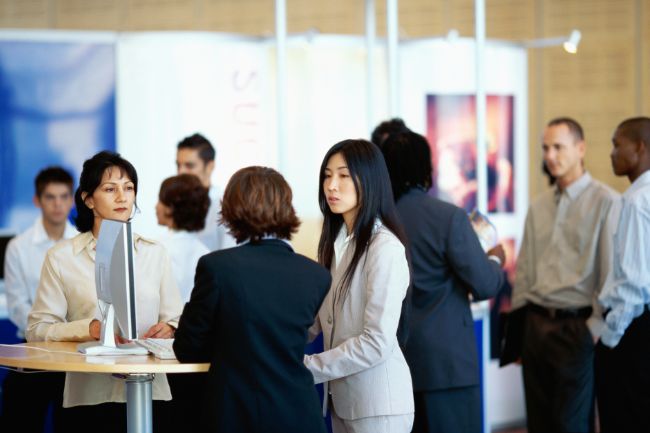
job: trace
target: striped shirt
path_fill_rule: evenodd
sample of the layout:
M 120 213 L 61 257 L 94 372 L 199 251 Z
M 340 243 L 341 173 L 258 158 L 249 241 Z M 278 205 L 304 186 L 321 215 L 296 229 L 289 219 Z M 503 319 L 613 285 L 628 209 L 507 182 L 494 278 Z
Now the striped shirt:
M 627 328 L 634 319 L 642 314 L 646 305 L 650 304 L 650 251 L 647 247 L 650 243 L 650 171 L 646 171 L 638 178 L 634 182 L 623 195 L 621 212 L 617 230 L 614 239 L 614 282 L 603 290 L 599 300 L 603 307 L 611 309 L 606 318 L 606 326 L 601 337 L 602 342 L 609 347 L 615 347 L 619 342 Z

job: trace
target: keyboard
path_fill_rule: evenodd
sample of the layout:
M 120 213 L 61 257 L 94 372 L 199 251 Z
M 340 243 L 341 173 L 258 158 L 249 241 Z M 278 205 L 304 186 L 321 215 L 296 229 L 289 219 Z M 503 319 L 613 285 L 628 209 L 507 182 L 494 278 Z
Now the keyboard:
M 136 340 L 135 342 L 139 345 L 145 348 L 152 354 L 157 358 L 164 360 L 171 360 L 176 359 L 175 354 L 172 347 L 174 340 L 172 339 L 168 339 L 148 338 L 143 340 Z

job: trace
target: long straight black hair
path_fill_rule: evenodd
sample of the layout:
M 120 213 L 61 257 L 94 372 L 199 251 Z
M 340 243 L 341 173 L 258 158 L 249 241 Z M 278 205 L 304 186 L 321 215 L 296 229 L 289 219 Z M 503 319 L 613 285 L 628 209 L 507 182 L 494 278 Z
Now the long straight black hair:
M 358 200 L 358 210 L 351 234 L 354 240 L 354 252 L 340 285 L 336 290 L 341 290 L 337 298 L 342 302 L 347 298 L 352 277 L 362 257 L 369 247 L 372 240 L 374 223 L 377 218 L 406 246 L 405 237 L 397 216 L 389 175 L 382 153 L 375 145 L 365 140 L 344 140 L 334 145 L 326 154 L 321 165 L 319 177 L 319 204 L 324 220 L 318 248 L 318 261 L 327 268 L 331 269 L 334 252 L 334 243 L 344 223 L 342 215 L 333 213 L 329 208 L 323 186 L 325 178 L 325 172 L 329 159 L 334 155 L 340 153 L 344 159 L 354 184 Z

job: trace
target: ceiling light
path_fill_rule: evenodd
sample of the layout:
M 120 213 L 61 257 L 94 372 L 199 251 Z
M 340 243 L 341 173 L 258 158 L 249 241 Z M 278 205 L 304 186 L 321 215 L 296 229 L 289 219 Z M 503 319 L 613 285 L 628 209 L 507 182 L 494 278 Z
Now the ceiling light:
M 575 28 L 568 37 L 566 36 L 538 39 L 523 41 L 522 44 L 525 48 L 541 48 L 555 46 L 563 46 L 566 51 L 573 54 L 576 54 L 581 38 L 581 32 Z

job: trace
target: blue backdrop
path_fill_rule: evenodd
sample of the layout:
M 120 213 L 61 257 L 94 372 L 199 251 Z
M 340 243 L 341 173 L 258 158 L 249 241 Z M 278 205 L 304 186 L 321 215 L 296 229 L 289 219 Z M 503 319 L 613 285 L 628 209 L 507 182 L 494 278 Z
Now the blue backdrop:
M 78 179 L 83 161 L 101 149 L 115 150 L 115 43 L 87 43 L 80 38 L 79 42 L 67 40 L 62 42 L 50 41 L 0 40 L 0 229 L 5 228 L 18 232 L 30 226 L 39 213 L 31 201 L 34 191 L 33 180 L 39 170 L 48 165 L 60 165 L 72 172 L 73 178 Z

